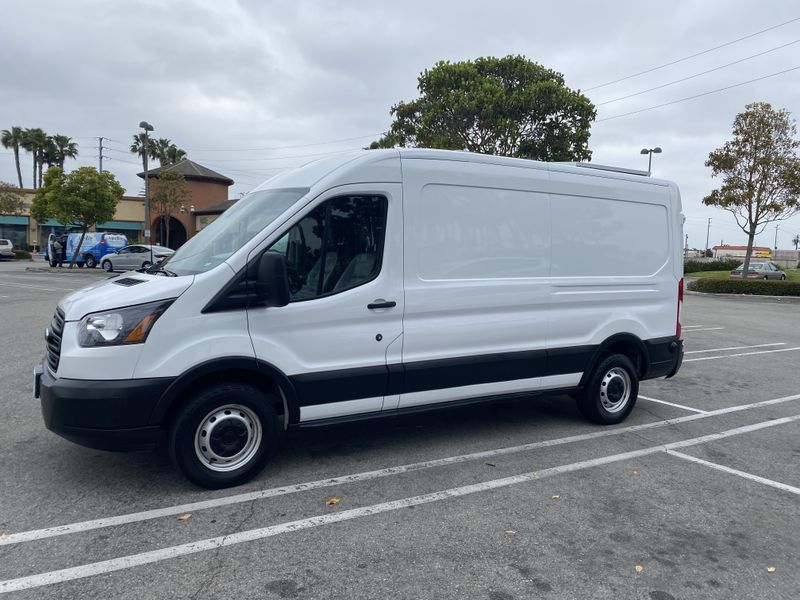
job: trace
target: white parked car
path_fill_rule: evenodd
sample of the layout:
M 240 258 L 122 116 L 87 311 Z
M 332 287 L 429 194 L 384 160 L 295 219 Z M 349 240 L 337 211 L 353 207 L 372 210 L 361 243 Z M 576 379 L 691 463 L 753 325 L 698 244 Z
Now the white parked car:
M 285 428 L 399 414 L 503 397 L 545 393 L 575 397 L 582 413 L 595 423 L 612 424 L 624 420 L 635 406 L 640 380 L 675 375 L 682 362 L 681 315 L 683 279 L 681 202 L 677 186 L 642 173 L 587 164 L 559 164 L 437 150 L 394 149 L 352 153 L 323 159 L 275 177 L 254 190 L 160 264 L 144 272 L 97 282 L 60 300 L 47 333 L 46 357 L 34 374 L 34 394 L 41 398 L 45 426 L 67 439 L 95 448 L 121 449 L 165 442 L 173 462 L 193 483 L 212 488 L 234 485 L 253 477 L 265 465 Z
M 14 247 L 11 241 L 7 239 L 0 239 L 0 258 L 15 258 Z
M 154 264 L 156 264 L 175 253 L 174 250 L 162 246 L 133 244 L 120 249 L 113 253 L 105 255 L 101 262 L 101 266 L 106 272 L 116 271 L 123 271 L 147 268 Z

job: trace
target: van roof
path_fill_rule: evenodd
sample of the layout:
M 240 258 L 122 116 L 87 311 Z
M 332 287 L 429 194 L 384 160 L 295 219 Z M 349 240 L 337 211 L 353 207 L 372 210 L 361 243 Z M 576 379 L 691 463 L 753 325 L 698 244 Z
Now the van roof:
M 553 171 L 611 179 L 617 179 L 653 185 L 670 186 L 670 182 L 645 176 L 647 172 L 582 163 L 547 162 L 525 159 L 450 150 L 413 148 L 396 148 L 392 149 L 358 150 L 344 152 L 310 162 L 302 166 L 275 176 L 257 188 L 312 186 L 323 178 L 346 166 L 348 170 L 355 169 L 363 165 L 381 161 L 391 157 L 400 157 L 407 160 L 420 159 L 429 159 L 502 165 L 511 167 Z

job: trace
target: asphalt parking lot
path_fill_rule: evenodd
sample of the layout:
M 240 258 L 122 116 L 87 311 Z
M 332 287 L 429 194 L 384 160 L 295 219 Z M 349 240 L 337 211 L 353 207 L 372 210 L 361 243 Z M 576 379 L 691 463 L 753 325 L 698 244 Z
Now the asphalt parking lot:
M 637 407 L 625 423 L 605 429 L 583 421 L 569 397 L 531 398 L 373 422 L 290 432 L 274 462 L 253 482 L 231 490 L 205 491 L 190 485 L 157 453 L 109 454 L 78 447 L 46 431 L 31 391 L 31 369 L 44 352 L 42 334 L 61 295 L 105 275 L 97 271 L 62 274 L 27 272 L 30 263 L 0 262 L 0 443 L 5 459 L 0 462 L 0 593 L 21 598 L 398 598 L 463 599 L 596 598 L 664 600 L 683 598 L 797 598 L 800 587 L 800 373 L 800 303 L 727 299 L 688 295 L 684 307 L 686 361 L 675 379 L 643 382 Z

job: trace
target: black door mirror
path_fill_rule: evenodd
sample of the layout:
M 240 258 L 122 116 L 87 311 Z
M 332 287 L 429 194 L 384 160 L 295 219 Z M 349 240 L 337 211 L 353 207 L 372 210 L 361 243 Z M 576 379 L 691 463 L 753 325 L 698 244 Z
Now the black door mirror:
M 290 299 L 289 283 L 285 258 L 282 254 L 268 250 L 261 256 L 258 267 L 258 275 L 256 283 L 256 292 L 263 305 L 269 307 L 279 307 L 286 306 Z

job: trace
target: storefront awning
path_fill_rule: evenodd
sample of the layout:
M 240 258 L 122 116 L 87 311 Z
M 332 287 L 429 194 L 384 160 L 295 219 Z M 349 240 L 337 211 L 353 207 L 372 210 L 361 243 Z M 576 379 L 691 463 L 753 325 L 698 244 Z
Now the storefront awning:
M 98 223 L 96 227 L 97 231 L 108 230 L 117 230 L 142 231 L 142 222 L 120 221 L 108 221 L 103 223 Z
M 0 216 L 0 224 L 9 225 L 27 225 L 29 221 L 29 217 L 25 216 Z

